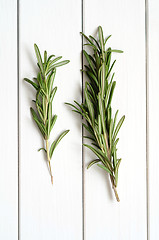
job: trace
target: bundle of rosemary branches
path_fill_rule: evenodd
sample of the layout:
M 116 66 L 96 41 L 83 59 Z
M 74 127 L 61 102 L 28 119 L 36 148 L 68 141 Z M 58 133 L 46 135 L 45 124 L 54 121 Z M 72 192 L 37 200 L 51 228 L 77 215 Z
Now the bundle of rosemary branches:
M 74 108 L 74 112 L 81 114 L 86 121 L 87 122 L 82 124 L 89 134 L 85 137 L 92 141 L 92 145 L 84 144 L 84 145 L 94 152 L 97 158 L 89 163 L 88 168 L 97 163 L 98 166 L 106 171 L 110 176 L 112 187 L 114 191 L 117 201 L 120 201 L 117 191 L 118 175 L 118 171 L 121 160 L 117 158 L 117 144 L 120 139 L 116 137 L 119 131 L 125 118 L 125 116 L 122 117 L 116 125 L 118 110 L 117 110 L 113 119 L 111 103 L 116 83 L 114 80 L 113 82 L 114 73 L 111 75 L 112 70 L 115 63 L 115 60 L 111 65 L 111 56 L 112 52 L 123 53 L 119 50 L 112 50 L 110 47 L 106 48 L 107 41 L 111 36 L 107 37 L 104 41 L 103 31 L 101 26 L 98 27 L 98 33 L 99 39 L 95 39 L 95 38 L 91 36 L 87 37 L 85 34 L 81 33 L 87 41 L 87 43 L 83 45 L 88 45 L 93 51 L 93 55 L 89 55 L 84 49 L 83 53 L 86 59 L 87 63 L 85 66 L 85 70 L 81 70 L 88 76 L 89 81 L 85 81 L 84 93 L 85 101 L 81 104 L 75 101 L 75 105 L 68 103 L 66 103 L 70 105 Z
M 64 131 L 51 145 L 49 150 L 49 145 L 48 141 L 50 136 L 51 131 L 53 128 L 57 118 L 57 115 L 52 115 L 52 104 L 55 94 L 57 90 L 57 86 L 53 88 L 54 79 L 56 74 L 56 68 L 66 64 L 69 63 L 69 60 L 62 61 L 58 62 L 62 57 L 58 57 L 54 58 L 55 56 L 56 55 L 52 55 L 47 58 L 47 53 L 45 50 L 44 55 L 44 61 L 42 61 L 42 58 L 38 47 L 35 43 L 34 45 L 35 51 L 38 62 L 37 64 L 39 69 L 39 71 L 36 78 L 33 78 L 34 82 L 27 78 L 23 79 L 30 84 L 35 88 L 36 92 L 36 100 L 32 100 L 35 104 L 36 112 L 32 107 L 30 108 L 32 116 L 38 127 L 44 139 L 45 143 L 45 148 L 40 148 L 39 151 L 44 150 L 46 154 L 50 172 L 52 185 L 53 183 L 53 177 L 52 173 L 51 164 L 50 162 L 54 151 L 56 147 L 61 140 L 69 131 L 69 130 Z

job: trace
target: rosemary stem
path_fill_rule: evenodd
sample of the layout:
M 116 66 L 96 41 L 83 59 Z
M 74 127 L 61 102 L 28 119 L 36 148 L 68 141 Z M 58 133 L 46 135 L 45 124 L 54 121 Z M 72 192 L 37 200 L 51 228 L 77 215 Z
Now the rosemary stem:
M 112 188 L 114 191 L 115 196 L 117 201 L 120 202 L 119 196 L 115 185 L 114 182 L 113 178 L 110 174 L 111 184 L 112 182 Z
M 51 166 L 50 161 L 49 149 L 48 144 L 48 139 L 46 139 L 46 144 L 47 158 L 49 166 L 50 173 L 51 177 L 51 181 L 53 185 L 53 178 Z
M 116 199 L 118 202 L 120 201 L 117 191 L 116 187 L 114 183 L 113 177 L 110 175 L 111 183 L 112 183 L 112 187 L 114 191 Z M 108 158 L 110 162 L 111 160 L 111 155 L 110 154 L 111 150 L 108 145 L 108 141 L 106 133 L 105 136 L 104 134 L 105 138 L 107 150 Z
M 119 196 L 118 195 L 117 190 L 115 186 L 113 186 L 113 188 L 115 195 L 117 201 L 120 202 Z

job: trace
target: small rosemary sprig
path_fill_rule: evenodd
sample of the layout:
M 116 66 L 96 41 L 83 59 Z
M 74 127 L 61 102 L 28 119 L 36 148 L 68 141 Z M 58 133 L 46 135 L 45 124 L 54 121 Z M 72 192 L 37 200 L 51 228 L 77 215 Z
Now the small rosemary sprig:
M 117 159 L 117 144 L 120 139 L 116 137 L 125 118 L 125 116 L 122 117 L 116 125 L 118 110 L 117 110 L 113 119 L 112 112 L 111 103 L 116 83 L 114 80 L 113 82 L 114 72 L 111 77 L 111 72 L 114 65 L 115 61 L 111 64 L 111 56 L 112 52 L 123 53 L 119 50 L 113 50 L 110 48 L 106 48 L 106 44 L 110 36 L 104 40 L 103 31 L 101 26 L 98 27 L 98 33 L 99 39 L 95 39 L 95 38 L 91 36 L 87 37 L 85 34 L 81 33 L 87 41 L 87 43 L 83 45 L 88 45 L 93 51 L 93 55 L 89 55 L 84 49 L 83 53 L 86 59 L 87 63 L 85 66 L 85 70 L 81 70 L 88 76 L 89 81 L 85 81 L 84 95 L 85 99 L 84 103 L 80 104 L 78 102 L 74 101 L 76 105 L 66 103 L 70 105 L 75 109 L 73 111 L 82 115 L 86 121 L 87 125 L 83 123 L 84 128 L 88 131 L 89 135 L 85 136 L 87 138 L 91 140 L 93 146 L 87 144 L 83 144 L 94 152 L 98 159 L 91 161 L 87 168 L 91 167 L 92 165 L 97 163 L 98 166 L 106 171 L 110 176 L 112 187 L 114 191 L 117 201 L 120 201 L 117 191 L 118 171 L 121 159 Z
M 45 143 L 45 148 L 40 148 L 39 151 L 44 150 L 47 156 L 47 159 L 51 177 L 51 181 L 53 185 L 53 178 L 51 166 L 51 159 L 54 151 L 56 147 L 61 140 L 69 131 L 69 130 L 64 131 L 51 145 L 49 150 L 49 145 L 48 141 L 50 136 L 51 131 L 53 128 L 57 118 L 57 115 L 52 115 L 52 104 L 55 94 L 57 90 L 57 86 L 53 88 L 54 79 L 56 74 L 56 68 L 66 64 L 69 63 L 69 60 L 58 62 L 62 57 L 58 57 L 54 58 L 55 56 L 56 55 L 52 55 L 47 58 L 47 53 L 45 50 L 44 55 L 44 61 L 42 61 L 42 58 L 38 47 L 35 43 L 34 45 L 35 51 L 38 62 L 37 64 L 39 68 L 39 71 L 36 78 L 33 78 L 34 81 L 32 81 L 27 78 L 23 79 L 27 82 L 33 86 L 36 90 L 36 100 L 32 100 L 35 104 L 36 112 L 32 107 L 30 108 L 32 116 L 38 127 L 44 139 Z

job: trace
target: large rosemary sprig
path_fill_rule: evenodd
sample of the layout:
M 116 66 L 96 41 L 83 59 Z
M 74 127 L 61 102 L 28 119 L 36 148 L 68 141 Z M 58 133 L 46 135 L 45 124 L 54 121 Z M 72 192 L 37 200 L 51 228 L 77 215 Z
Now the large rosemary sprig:
M 57 115 L 52 115 L 52 104 L 55 94 L 57 90 L 57 86 L 53 88 L 54 79 L 56 74 L 56 68 L 65 64 L 69 63 L 69 60 L 67 60 L 59 62 L 59 61 L 62 57 L 58 57 L 54 58 L 55 56 L 56 55 L 52 55 L 47 58 L 47 53 L 45 50 L 44 55 L 44 61 L 42 61 L 42 58 L 38 47 L 35 43 L 34 45 L 35 51 L 38 62 L 37 64 L 39 68 L 39 71 L 36 78 L 33 78 L 34 82 L 26 78 L 24 80 L 33 86 L 36 90 L 36 100 L 32 100 L 35 104 L 36 112 L 32 107 L 30 108 L 32 116 L 38 127 L 44 139 L 45 143 L 45 148 L 40 148 L 39 151 L 44 150 L 47 156 L 47 159 L 51 177 L 51 181 L 53 185 L 53 178 L 51 166 L 51 159 L 54 151 L 56 147 L 61 140 L 69 131 L 69 130 L 64 131 L 51 145 L 49 150 L 49 145 L 48 141 L 50 136 L 51 131 L 53 128 L 57 118 Z
M 97 157 L 97 159 L 90 162 L 87 168 L 91 167 L 92 165 L 97 163 L 98 166 L 106 171 L 110 176 L 112 187 L 114 191 L 117 201 L 120 201 L 116 188 L 117 188 L 118 176 L 118 171 L 121 160 L 117 158 L 117 144 L 120 139 L 116 137 L 125 118 L 125 116 L 122 117 L 116 125 L 118 110 L 117 110 L 113 119 L 111 104 L 116 83 L 117 82 L 113 81 L 114 73 L 111 75 L 112 69 L 115 63 L 115 60 L 111 65 L 111 56 L 112 52 L 123 53 L 119 50 L 113 50 L 110 48 L 106 48 L 106 44 L 110 36 L 104 40 L 102 27 L 100 25 L 98 28 L 98 33 L 99 39 L 95 39 L 95 38 L 91 36 L 87 37 L 85 34 L 81 33 L 87 41 L 87 43 L 83 45 L 88 45 L 93 51 L 93 55 L 89 55 L 84 49 L 83 53 L 86 59 L 87 63 L 85 66 L 85 70 L 81 70 L 88 76 L 89 81 L 86 81 L 84 91 L 85 101 L 81 104 L 75 101 L 75 105 L 68 103 L 67 104 L 71 105 L 74 109 L 73 111 L 78 113 L 82 115 L 86 121 L 87 125 L 83 123 L 84 128 L 88 131 L 89 135 L 84 136 L 92 141 L 92 145 L 84 144 L 84 145 L 94 152 Z

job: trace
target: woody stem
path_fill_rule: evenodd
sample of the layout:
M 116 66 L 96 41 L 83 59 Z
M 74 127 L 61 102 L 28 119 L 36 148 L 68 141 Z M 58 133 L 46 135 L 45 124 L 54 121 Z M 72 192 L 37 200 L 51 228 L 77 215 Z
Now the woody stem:
M 120 200 L 117 192 L 116 186 L 115 186 L 113 177 L 110 175 L 111 183 L 112 183 L 112 187 L 114 191 L 116 199 L 119 203 Z M 107 134 L 105 134 L 105 138 L 107 151 L 109 161 L 111 162 L 111 156 L 110 152 L 111 152 L 108 145 Z
M 53 178 L 51 166 L 50 161 L 49 148 L 48 143 L 48 139 L 46 139 L 46 146 L 47 158 L 49 166 L 50 173 L 51 177 L 51 181 L 53 185 Z
M 120 202 L 120 201 L 116 187 L 114 183 L 114 180 L 112 176 L 110 174 L 111 184 L 112 182 L 112 187 L 114 191 L 115 195 L 117 201 Z

